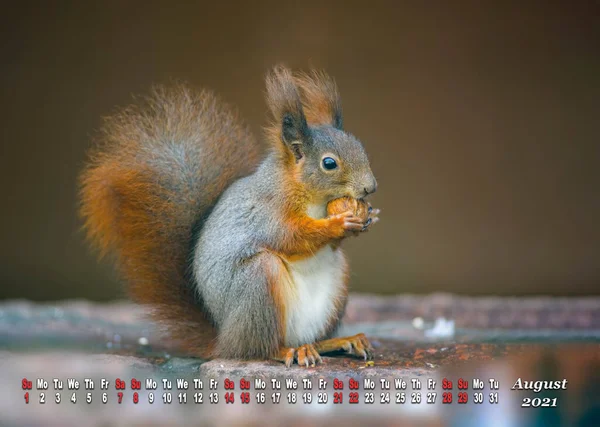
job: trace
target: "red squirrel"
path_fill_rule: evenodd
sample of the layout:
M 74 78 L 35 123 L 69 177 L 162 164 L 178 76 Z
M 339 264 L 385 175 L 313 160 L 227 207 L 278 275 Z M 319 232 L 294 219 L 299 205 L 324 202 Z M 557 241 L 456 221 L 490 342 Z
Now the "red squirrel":
M 111 253 L 134 301 L 152 306 L 154 319 L 164 325 L 189 353 L 203 358 L 270 359 L 307 366 L 322 362 L 321 354 L 340 350 L 367 359 L 372 357 L 373 349 L 364 334 L 343 338 L 332 338 L 342 318 L 347 300 L 348 264 L 339 244 L 343 238 L 368 230 L 378 219 L 378 212 L 362 199 L 376 191 L 377 184 L 361 142 L 343 128 L 341 102 L 335 82 L 323 72 L 296 73 L 278 65 L 266 77 L 267 99 L 273 118 L 265 133 L 269 148 L 266 154 L 234 111 L 209 91 L 196 93 L 185 86 L 158 87 L 142 103 L 122 109 L 104 121 L 100 141 L 80 177 L 81 213 L 88 239 L 99 249 L 100 256 Z M 347 211 L 337 212 L 327 203 L 342 198 L 357 200 L 353 203 L 337 203 Z M 357 206 L 368 211 L 359 216 Z

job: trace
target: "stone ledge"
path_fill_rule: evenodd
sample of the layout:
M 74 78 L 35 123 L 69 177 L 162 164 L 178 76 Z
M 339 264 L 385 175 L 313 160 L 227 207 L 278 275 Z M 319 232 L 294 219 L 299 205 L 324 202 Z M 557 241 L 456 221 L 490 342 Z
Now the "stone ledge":
M 319 418 L 325 413 L 346 425 L 373 423 L 395 425 L 399 414 L 404 414 L 410 422 L 415 406 L 344 406 L 342 410 L 335 405 L 289 406 L 211 406 L 115 405 L 60 405 L 32 406 L 29 411 L 23 411 L 21 378 L 118 378 L 214 378 L 222 380 L 228 378 L 238 381 L 243 377 L 251 380 L 294 379 L 299 382 L 306 379 L 341 379 L 347 384 L 350 377 L 361 382 L 368 378 L 378 381 L 383 378 L 416 378 L 441 380 L 444 375 L 472 377 L 476 375 L 500 377 L 504 386 L 519 375 L 544 377 L 550 374 L 539 371 L 545 360 L 551 360 L 567 373 L 553 373 L 552 377 L 587 378 L 581 372 L 596 372 L 600 363 L 600 298 L 473 298 L 440 294 L 425 296 L 377 296 L 352 294 L 340 334 L 367 333 L 376 351 L 372 367 L 359 359 L 342 355 L 324 358 L 324 363 L 315 367 L 294 367 L 287 369 L 280 363 L 268 361 L 201 360 L 172 352 L 172 343 L 144 318 L 144 309 L 127 302 L 99 304 L 82 301 L 68 301 L 51 304 L 37 304 L 24 301 L 8 301 L 0 304 L 0 384 L 0 412 L 3 416 L 3 425 L 81 425 L 84 419 L 87 425 L 209 425 L 228 424 L 295 425 L 299 424 L 328 425 L 329 421 Z M 424 405 L 415 426 L 442 425 L 450 419 L 460 420 L 460 412 L 454 407 L 441 414 L 439 405 Z M 433 339 L 426 336 L 423 329 L 413 326 L 413 319 L 420 317 L 426 329 L 440 316 L 454 321 L 454 333 Z M 586 392 L 578 392 L 575 381 L 570 393 L 578 402 L 585 401 Z M 499 405 L 497 414 L 512 408 Z M 496 412 L 485 412 L 488 422 Z

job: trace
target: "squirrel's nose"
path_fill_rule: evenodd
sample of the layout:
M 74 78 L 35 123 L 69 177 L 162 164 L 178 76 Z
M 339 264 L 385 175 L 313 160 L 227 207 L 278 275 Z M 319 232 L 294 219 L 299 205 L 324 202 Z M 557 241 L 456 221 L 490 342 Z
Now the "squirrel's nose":
M 377 188 L 377 182 L 374 177 L 372 177 L 371 182 L 367 185 L 364 188 L 365 195 L 368 195 L 373 193 L 376 192 Z

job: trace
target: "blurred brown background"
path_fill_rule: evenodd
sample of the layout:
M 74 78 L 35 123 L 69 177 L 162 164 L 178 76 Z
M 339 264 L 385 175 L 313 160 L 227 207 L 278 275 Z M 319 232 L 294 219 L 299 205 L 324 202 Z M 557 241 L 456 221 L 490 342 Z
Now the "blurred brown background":
M 323 67 L 336 77 L 343 97 L 346 127 L 364 141 L 380 186 L 373 203 L 382 209 L 381 221 L 368 235 L 347 244 L 353 263 L 352 289 L 387 293 L 444 291 L 474 294 L 598 294 L 600 279 L 600 42 L 600 3 L 591 1 L 419 2 L 249 2 L 133 2 L 129 1 L 87 2 L 54 1 L 3 9 L 0 42 L 2 46 L 2 209 L 0 257 L 0 297 L 47 299 L 78 297 L 108 299 L 123 295 L 108 262 L 99 265 L 83 243 L 76 215 L 76 177 L 95 129 L 114 107 L 130 102 L 132 94 L 145 92 L 151 84 L 176 79 L 212 88 L 237 107 L 258 134 L 264 121 L 263 74 L 279 61 L 298 68 Z

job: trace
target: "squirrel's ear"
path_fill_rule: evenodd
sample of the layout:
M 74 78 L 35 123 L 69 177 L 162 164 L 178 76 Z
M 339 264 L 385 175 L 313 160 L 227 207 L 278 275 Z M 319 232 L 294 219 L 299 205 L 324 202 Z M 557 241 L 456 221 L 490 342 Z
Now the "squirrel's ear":
M 294 153 L 297 159 L 303 157 L 302 146 L 310 143 L 311 139 L 299 92 L 291 72 L 288 68 L 281 66 L 276 66 L 268 75 L 266 79 L 267 95 L 267 100 L 275 122 L 274 127 L 282 140 Z
M 343 128 L 342 111 L 341 101 L 335 81 L 323 71 L 312 70 L 310 73 L 302 73 L 294 76 L 301 93 L 301 97 L 308 122 L 316 125 L 329 124 L 340 130 Z

